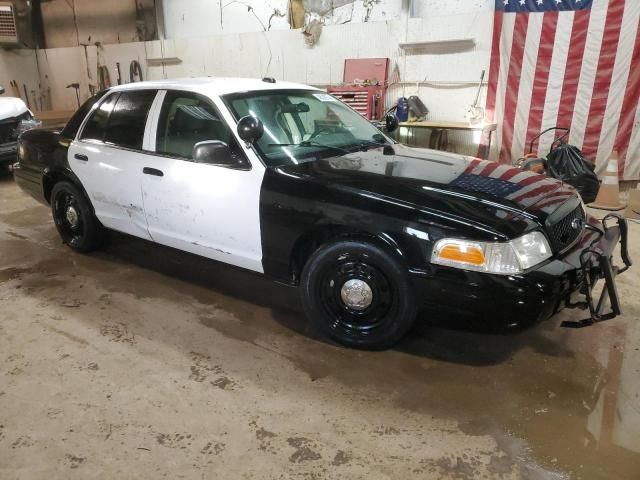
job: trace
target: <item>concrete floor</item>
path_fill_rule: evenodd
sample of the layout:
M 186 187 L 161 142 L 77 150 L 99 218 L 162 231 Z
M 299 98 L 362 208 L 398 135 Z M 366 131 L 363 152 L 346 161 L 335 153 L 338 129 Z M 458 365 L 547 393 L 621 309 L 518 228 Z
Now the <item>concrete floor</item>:
M 61 244 L 47 209 L 28 198 L 7 178 L 0 180 L 0 479 L 134 478 L 379 479 L 437 478 L 640 479 L 640 298 L 640 265 L 618 279 L 627 314 L 617 320 L 578 331 L 558 328 L 560 319 L 581 317 L 581 312 L 568 312 L 523 333 L 508 336 L 473 333 L 425 325 L 426 318 L 396 350 L 373 353 L 338 348 L 323 341 L 301 316 L 295 290 L 273 284 L 255 275 L 117 234 L 107 249 L 89 256 L 75 254 Z M 640 260 L 640 225 L 631 225 L 633 255 Z

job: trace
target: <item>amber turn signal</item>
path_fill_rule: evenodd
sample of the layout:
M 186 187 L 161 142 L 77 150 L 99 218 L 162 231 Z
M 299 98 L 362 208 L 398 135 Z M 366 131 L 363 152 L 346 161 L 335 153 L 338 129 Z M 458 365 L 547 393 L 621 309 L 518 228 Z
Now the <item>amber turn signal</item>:
M 447 244 L 437 253 L 440 260 L 447 260 L 459 263 L 466 263 L 471 265 L 482 266 L 485 262 L 485 258 L 482 249 L 478 247 L 458 244 Z

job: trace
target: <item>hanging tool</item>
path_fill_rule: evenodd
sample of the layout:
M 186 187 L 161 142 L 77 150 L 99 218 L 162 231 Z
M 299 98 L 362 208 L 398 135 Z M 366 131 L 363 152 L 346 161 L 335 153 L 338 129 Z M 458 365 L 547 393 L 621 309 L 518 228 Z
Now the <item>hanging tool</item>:
M 122 84 L 122 78 L 121 74 L 120 63 L 118 62 L 117 61 L 116 66 L 117 80 L 117 84 L 120 85 Z
M 478 105 L 480 95 L 483 84 L 485 74 L 485 70 L 482 70 L 478 90 L 474 102 L 470 107 L 468 111 L 469 115 L 469 124 L 476 124 L 481 123 L 484 119 L 484 108 Z
M 24 99 L 26 103 L 29 110 L 31 110 L 31 107 L 29 97 L 27 91 L 27 89 L 26 84 L 23 84 L 23 87 L 25 99 Z
M 133 60 L 130 64 L 130 80 L 132 83 L 138 81 L 143 81 L 143 75 L 141 67 L 138 61 L 137 60 Z M 136 75 L 138 79 L 136 81 Z
M 79 89 L 80 87 L 79 83 L 73 83 L 68 85 L 67 84 L 66 88 L 74 88 L 75 90 L 77 100 L 78 108 L 80 107 Z
M 18 85 L 16 81 L 11 79 L 10 84 L 12 88 L 13 96 L 18 97 L 16 98 L 21 98 L 20 90 Z
M 98 89 L 101 91 L 111 87 L 111 82 L 109 70 L 106 66 L 102 65 L 103 66 L 98 66 Z

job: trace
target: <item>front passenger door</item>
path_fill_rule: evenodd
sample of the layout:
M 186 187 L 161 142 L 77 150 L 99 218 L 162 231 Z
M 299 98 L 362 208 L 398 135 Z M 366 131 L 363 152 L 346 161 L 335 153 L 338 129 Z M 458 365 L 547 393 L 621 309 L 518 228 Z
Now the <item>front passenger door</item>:
M 210 99 L 192 92 L 167 91 L 156 121 L 156 134 L 148 148 L 157 152 L 146 156 L 143 167 L 142 190 L 149 233 L 154 241 L 176 248 L 259 272 L 263 272 L 259 209 L 259 199 L 264 167 L 250 164 L 241 146 L 218 109 Z M 192 152 L 195 144 L 204 141 L 218 141 L 226 143 L 237 161 L 225 166 L 194 162 Z

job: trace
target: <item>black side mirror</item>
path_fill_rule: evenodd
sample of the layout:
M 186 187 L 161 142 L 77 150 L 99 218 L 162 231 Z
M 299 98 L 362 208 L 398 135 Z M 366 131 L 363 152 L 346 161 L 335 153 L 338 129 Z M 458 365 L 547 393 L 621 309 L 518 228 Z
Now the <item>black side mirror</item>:
M 244 141 L 251 144 L 259 140 L 262 136 L 264 132 L 264 127 L 262 123 L 258 118 L 251 116 L 246 116 L 241 118 L 238 122 L 237 131 L 240 138 Z
M 387 114 L 385 117 L 385 128 L 386 132 L 390 133 L 394 131 L 398 128 L 399 124 L 397 117 L 393 114 Z
M 3 86 L 0 86 L 0 95 L 4 94 L 5 92 L 5 90 Z
M 193 162 L 200 163 L 228 166 L 234 166 L 238 164 L 237 159 L 233 157 L 230 147 L 227 143 L 220 141 L 206 141 L 195 144 L 192 154 Z

